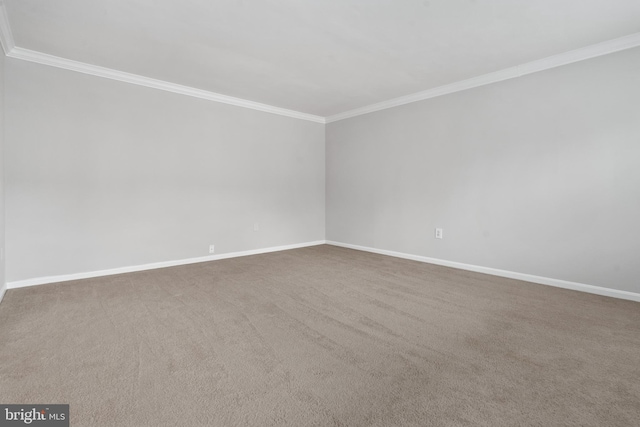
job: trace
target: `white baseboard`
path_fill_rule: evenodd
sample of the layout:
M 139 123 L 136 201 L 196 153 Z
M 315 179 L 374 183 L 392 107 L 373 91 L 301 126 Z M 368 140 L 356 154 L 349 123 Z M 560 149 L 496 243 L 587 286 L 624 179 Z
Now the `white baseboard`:
M 332 241 L 319 240 L 311 242 L 273 247 L 186 259 L 161 262 L 96 271 L 63 275 L 43 277 L 17 281 L 8 282 L 5 287 L 0 288 L 0 303 L 6 290 L 31 286 L 126 273 L 211 261 L 286 250 L 326 244 L 422 262 L 520 280 L 540 284 L 628 300 L 640 302 L 640 294 L 631 292 L 607 288 L 550 278 L 480 266 L 410 254 Z
M 636 301 L 640 302 L 640 294 L 632 292 L 625 291 L 550 278 L 480 266 L 409 254 L 386 250 L 332 241 L 326 241 L 326 244 L 347 248 L 390 256 L 449 267 L 482 273 L 551 286 L 622 299 Z
M 88 272 L 42 277 L 24 280 L 9 282 L 7 284 L 7 289 L 12 289 L 31 286 L 75 280 L 133 272 L 176 266 L 232 258 L 281 251 L 325 244 L 324 240 L 258 249 L 193 258 L 131 266 Z
M 7 289 L 7 286 L 3 284 L 0 288 L 0 304 L 2 301 L 4 296 Z

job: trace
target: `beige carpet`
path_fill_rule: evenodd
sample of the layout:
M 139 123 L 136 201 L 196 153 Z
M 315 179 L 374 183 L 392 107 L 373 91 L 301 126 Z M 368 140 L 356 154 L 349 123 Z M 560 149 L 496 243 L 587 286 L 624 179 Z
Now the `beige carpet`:
M 329 246 L 315 247 L 102 278 L 10 290 L 0 306 L 0 403 L 71 403 L 71 426 L 529 426 L 640 426 L 640 304 Z

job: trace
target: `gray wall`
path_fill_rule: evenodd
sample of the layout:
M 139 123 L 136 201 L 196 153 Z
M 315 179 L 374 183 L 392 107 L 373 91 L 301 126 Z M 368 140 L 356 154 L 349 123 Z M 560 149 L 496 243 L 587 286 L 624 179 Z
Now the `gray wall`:
M 327 125 L 327 239 L 348 243 L 640 293 L 640 49 L 636 48 L 503 82 L 361 116 Z M 444 227 L 444 240 L 433 239 L 434 227 Z
M 329 124 L 326 129 L 327 239 L 332 240 L 630 291 L 640 293 L 640 166 L 640 49 L 633 49 L 524 77 Z M 212 242 L 223 253 L 324 239 L 325 139 L 323 125 L 215 103 L 16 60 L 3 58 L 6 74 L 5 143 L 7 280 L 11 281 L 203 256 Z M 444 227 L 445 239 L 434 240 L 433 228 Z M 260 224 L 260 231 L 253 232 L 254 221 Z
M 4 99 L 5 91 L 4 87 L 5 65 L 5 55 L 3 50 L 0 46 L 0 297 L 1 299 L 6 288 L 5 273 L 5 214 L 4 191 L 4 172 L 5 168 L 4 163 L 4 135 L 5 131 L 4 110 Z
M 208 244 L 216 244 L 216 254 L 313 241 L 324 239 L 325 212 L 324 125 L 212 102 L 7 58 L 6 63 L 6 213 L 7 281 L 13 281 L 55 275 L 75 273 L 208 255 Z M 259 222 L 260 231 L 253 231 L 254 222 Z

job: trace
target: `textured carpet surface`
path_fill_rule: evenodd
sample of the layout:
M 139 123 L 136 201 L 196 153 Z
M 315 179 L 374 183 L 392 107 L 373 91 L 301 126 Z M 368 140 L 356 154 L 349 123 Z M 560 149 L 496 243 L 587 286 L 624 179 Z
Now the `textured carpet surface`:
M 640 426 L 640 304 L 329 246 L 308 248 L 72 282 L 9 290 L 0 306 L 0 403 L 70 403 L 72 426 L 471 426 Z

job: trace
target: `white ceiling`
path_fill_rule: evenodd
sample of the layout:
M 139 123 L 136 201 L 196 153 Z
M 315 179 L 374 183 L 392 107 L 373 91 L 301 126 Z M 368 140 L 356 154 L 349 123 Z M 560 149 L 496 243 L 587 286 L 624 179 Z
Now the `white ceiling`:
M 215 0 L 56 0 L 4 0 L 16 46 L 60 57 L 315 115 L 327 116 L 499 70 L 604 41 L 640 32 L 640 0 Z

